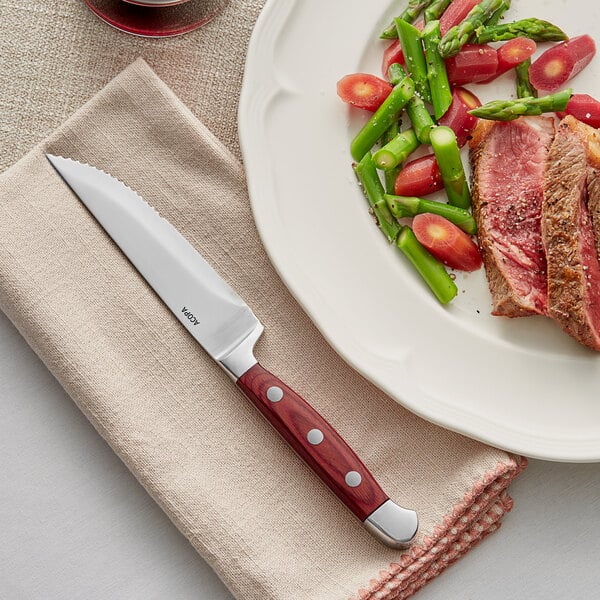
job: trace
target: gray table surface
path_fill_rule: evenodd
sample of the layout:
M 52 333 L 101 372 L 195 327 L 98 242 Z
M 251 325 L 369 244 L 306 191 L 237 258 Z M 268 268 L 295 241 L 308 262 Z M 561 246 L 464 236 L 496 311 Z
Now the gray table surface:
M 185 540 L 86 420 L 9 321 L 0 312 L 0 600 L 152 600 L 232 600 L 231 595 L 210 568 Z M 424 600 L 477 599 L 495 600 L 564 598 L 581 599 L 600 598 L 600 464 L 578 465 L 531 461 L 528 470 L 511 486 L 516 508 L 506 517 L 504 526 L 417 595 Z

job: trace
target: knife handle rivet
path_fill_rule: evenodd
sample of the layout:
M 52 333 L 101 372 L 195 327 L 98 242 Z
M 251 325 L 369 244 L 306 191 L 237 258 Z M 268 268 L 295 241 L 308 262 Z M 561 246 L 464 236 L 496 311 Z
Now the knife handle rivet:
M 283 397 L 283 391 L 280 387 L 276 386 L 272 386 L 268 388 L 266 395 L 269 401 L 275 403 L 280 401 Z
M 345 476 L 345 481 L 348 486 L 353 488 L 359 486 L 362 480 L 361 475 L 355 471 L 349 471 Z
M 307 435 L 307 441 L 312 445 L 316 445 L 320 444 L 323 440 L 324 436 L 321 430 L 315 428 L 309 431 Z

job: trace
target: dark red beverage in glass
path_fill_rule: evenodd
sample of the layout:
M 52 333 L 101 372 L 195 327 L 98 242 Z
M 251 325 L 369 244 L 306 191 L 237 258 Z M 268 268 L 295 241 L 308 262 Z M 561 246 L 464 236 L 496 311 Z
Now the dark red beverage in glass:
M 114 27 L 131 34 L 148 37 L 165 37 L 179 35 L 193 30 L 203 25 L 212 19 L 230 0 L 84 0 L 90 9 L 103 20 Z

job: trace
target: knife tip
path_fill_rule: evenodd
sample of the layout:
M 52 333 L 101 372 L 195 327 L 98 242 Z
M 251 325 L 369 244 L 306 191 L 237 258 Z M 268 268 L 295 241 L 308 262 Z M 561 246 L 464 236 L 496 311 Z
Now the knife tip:
M 45 153 L 45 156 L 50 163 L 51 163 L 55 168 L 57 164 L 61 159 L 66 160 L 61 157 L 50 153 Z

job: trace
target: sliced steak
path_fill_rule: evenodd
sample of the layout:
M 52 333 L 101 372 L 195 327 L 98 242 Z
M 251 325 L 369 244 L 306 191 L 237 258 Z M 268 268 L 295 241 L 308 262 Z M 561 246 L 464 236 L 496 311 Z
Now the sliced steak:
M 541 216 L 546 159 L 555 133 L 554 120 L 548 117 L 522 117 L 513 121 L 505 122 L 479 121 L 470 144 L 473 212 L 478 228 L 478 239 L 493 303 L 492 314 L 512 317 L 546 314 L 548 305 L 546 259 L 542 243 Z
M 567 116 L 561 122 L 550 150 L 545 178 L 542 224 L 543 241 L 548 261 L 548 314 L 560 324 L 563 330 L 584 344 L 596 350 L 600 350 L 600 268 L 594 230 L 600 230 L 600 186 L 597 175 L 600 164 L 600 134 L 594 129 L 578 121 L 573 116 Z

